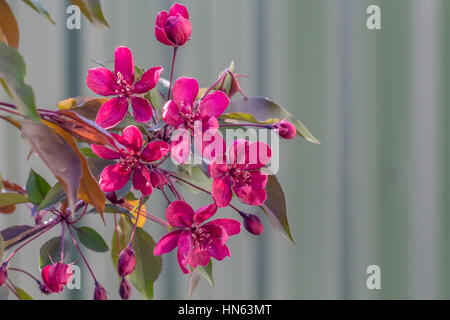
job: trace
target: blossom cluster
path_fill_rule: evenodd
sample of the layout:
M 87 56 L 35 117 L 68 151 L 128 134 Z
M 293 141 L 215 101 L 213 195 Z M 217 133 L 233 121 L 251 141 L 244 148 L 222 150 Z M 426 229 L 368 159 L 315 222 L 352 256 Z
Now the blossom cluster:
M 228 239 L 241 233 L 241 224 L 239 220 L 221 217 L 221 210 L 228 207 L 237 212 L 245 229 L 253 235 L 260 235 L 265 229 L 258 214 L 246 213 L 232 204 L 233 197 L 244 205 L 263 208 L 268 197 L 267 188 L 270 174 L 265 170 L 272 157 L 272 149 L 267 142 L 238 139 L 227 145 L 220 129 L 235 126 L 243 127 L 250 126 L 276 132 L 283 139 L 293 139 L 297 134 L 297 128 L 284 117 L 272 123 L 238 123 L 225 120 L 224 115 L 229 110 L 232 96 L 239 92 L 247 99 L 240 86 L 237 75 L 227 68 L 211 86 L 201 89 L 198 80 L 183 76 L 173 81 L 175 60 L 178 50 L 190 41 L 192 30 L 188 10 L 182 5 L 177 3 L 170 8 L 169 12 L 161 11 L 156 18 L 154 29 L 156 39 L 173 50 L 173 63 L 166 93 L 158 89 L 162 82 L 163 67 L 156 66 L 144 71 L 135 66 L 132 51 L 124 46 L 116 47 L 114 54 L 114 71 L 104 66 L 89 69 L 85 83 L 95 94 L 105 97 L 92 123 L 79 116 L 76 121 L 88 123 L 89 129 L 101 135 L 105 139 L 88 139 L 86 132 L 76 131 L 76 125 L 65 124 L 70 113 L 41 111 L 41 117 L 70 133 L 76 138 L 89 142 L 93 157 L 106 163 L 101 169 L 98 178 L 98 185 L 112 206 L 128 212 L 127 218 L 132 222 L 129 234 L 115 222 L 117 246 L 116 269 L 121 280 L 119 290 L 122 299 L 129 299 L 131 292 L 130 279 L 135 271 L 139 258 L 133 245 L 139 231 L 141 218 L 146 218 L 167 228 L 167 232 L 156 244 L 149 254 L 156 257 L 166 254 L 176 249 L 179 267 L 184 274 L 194 273 L 196 268 L 208 266 L 213 258 L 219 261 L 231 256 Z M 80 199 L 77 203 L 63 202 L 58 210 L 55 206 L 33 213 L 40 223 L 47 212 L 52 212 L 55 217 L 47 223 L 48 230 L 57 225 L 62 225 L 60 259 L 44 266 L 41 271 L 41 280 L 35 279 L 44 294 L 59 293 L 71 280 L 74 273 L 70 263 L 64 262 L 64 239 L 66 229 L 92 275 L 95 285 L 94 300 L 107 300 L 107 292 L 97 279 L 84 256 L 72 231 L 81 232 L 75 225 L 87 214 L 88 201 Z M 170 170 L 169 166 L 181 167 L 187 163 L 187 156 L 194 152 L 200 153 L 202 165 L 197 167 L 211 184 L 210 189 L 197 185 L 178 173 Z M 206 194 L 209 200 L 195 211 L 178 189 L 177 183 L 186 184 Z M 167 202 L 164 219 L 146 212 L 144 204 L 154 192 L 161 192 Z M 8 263 L 21 246 L 3 262 L 0 268 L 0 286 L 8 283 Z M 155 93 L 162 102 L 159 109 L 151 97 Z M 20 193 L 26 193 L 25 189 L 15 188 Z M 132 206 L 130 197 L 136 196 Z

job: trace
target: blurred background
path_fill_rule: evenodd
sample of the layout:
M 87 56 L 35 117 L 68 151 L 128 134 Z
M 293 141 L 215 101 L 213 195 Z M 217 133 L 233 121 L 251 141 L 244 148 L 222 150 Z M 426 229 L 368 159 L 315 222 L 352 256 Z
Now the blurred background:
M 214 265 L 215 289 L 202 280 L 193 298 L 198 299 L 373 299 L 450 298 L 450 251 L 447 245 L 450 241 L 450 142 L 446 138 L 450 137 L 450 32 L 450 0 L 185 0 L 193 26 L 192 40 L 180 50 L 175 75 L 197 77 L 204 88 L 213 82 L 218 73 L 235 60 L 237 72 L 251 76 L 241 82 L 247 95 L 264 95 L 276 101 L 297 116 L 321 141 L 323 145 L 313 145 L 301 139 L 282 143 L 279 178 L 285 190 L 292 233 L 296 242 L 295 246 L 284 239 L 264 220 L 266 230 L 260 238 L 244 232 L 230 241 L 232 258 Z M 57 102 L 68 97 L 92 95 L 85 83 L 87 69 L 97 66 L 90 60 L 112 60 L 115 46 L 124 45 L 132 48 L 136 65 L 146 68 L 162 64 L 166 70 L 162 76 L 169 78 L 171 51 L 155 40 L 153 25 L 158 11 L 170 9 L 172 1 L 162 0 L 102 1 L 105 16 L 111 27 L 107 30 L 96 30 L 83 16 L 81 30 L 67 30 L 65 26 L 67 1 L 42 0 L 56 22 L 53 26 L 20 1 L 9 1 L 19 23 L 21 33 L 20 50 L 27 64 L 27 81 L 33 87 L 39 107 L 56 108 Z M 0 171 L 5 178 L 25 185 L 30 166 L 53 182 L 51 175 L 38 159 L 26 160 L 29 148 L 14 128 L 3 122 L 0 126 Z M 180 272 L 172 253 L 165 257 L 163 271 L 155 286 L 155 299 L 187 299 L 187 277 Z M 118 298 L 118 280 L 109 254 L 89 254 L 89 258 L 99 279 L 114 299 Z M 42 239 L 22 252 L 13 262 L 38 275 L 37 251 Z M 82 274 L 82 290 L 65 290 L 64 298 L 87 299 L 92 298 L 93 282 L 84 268 Z M 28 211 L 20 210 L 10 216 L 0 215 L 0 228 L 18 224 L 32 224 Z M 368 30 L 366 8 L 373 3 L 381 8 L 381 30 Z M 381 269 L 381 290 L 367 290 L 368 265 L 378 265 Z M 104 227 L 97 215 L 86 221 L 103 234 L 107 242 L 111 241 L 112 219 Z M 36 298 L 43 298 L 31 281 L 16 274 L 15 282 Z M 150 212 L 162 216 L 165 203 L 156 196 L 146 206 Z M 147 222 L 146 227 L 157 241 L 163 234 L 159 227 Z M 194 208 L 205 204 L 206 198 L 192 196 Z M 8 100 L 2 90 L 0 100 Z

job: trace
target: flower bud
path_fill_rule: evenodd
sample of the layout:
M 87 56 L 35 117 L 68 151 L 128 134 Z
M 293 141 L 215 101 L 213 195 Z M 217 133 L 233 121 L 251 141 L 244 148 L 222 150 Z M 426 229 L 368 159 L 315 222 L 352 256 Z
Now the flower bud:
M 189 19 L 189 15 L 187 9 L 182 5 L 177 3 L 173 5 L 168 13 L 165 11 L 161 11 L 158 15 L 156 19 L 155 26 L 155 35 L 158 41 L 166 45 L 175 47 L 179 46 L 183 46 L 190 38 L 192 32 L 192 28 Z
M 118 261 L 118 270 L 119 276 L 124 277 L 132 273 L 133 272 L 136 265 L 136 260 L 135 253 L 131 246 L 127 246 L 120 254 Z
M 52 265 L 48 265 L 43 268 L 41 272 L 41 275 L 43 283 L 48 290 L 53 293 L 58 293 L 63 290 L 63 286 L 67 284 L 70 280 L 73 274 L 73 272 L 70 266 L 66 264 L 60 262 Z
M 264 227 L 261 221 L 258 216 L 252 214 L 248 214 L 240 213 L 243 218 L 244 222 L 244 226 L 248 232 L 249 232 L 254 235 L 259 235 L 263 233 L 264 229 Z
M 168 180 L 165 174 L 160 171 L 156 170 L 152 170 L 150 174 L 151 176 L 151 182 L 153 186 L 161 190 L 165 187 L 164 186 L 168 184 Z
M 119 199 L 117 198 L 117 194 L 114 192 L 107 192 L 106 195 L 106 197 L 111 203 L 116 204 L 123 204 L 125 200 L 123 199 Z
M 272 128 L 276 130 L 281 138 L 288 139 L 294 139 L 297 133 L 296 128 L 291 122 L 285 121 L 284 120 L 274 125 L 273 126 Z
M 38 281 L 38 285 L 40 290 L 43 294 L 47 295 L 51 294 L 51 291 L 49 291 L 42 281 Z
M 122 280 L 119 289 L 119 293 L 121 297 L 123 300 L 127 300 L 130 298 L 132 289 L 130 283 L 125 279 L 127 278 L 122 278 Z
M 2 264 L 0 268 L 0 286 L 2 286 L 5 282 L 8 276 L 7 268 L 7 264 L 6 262 Z
M 103 286 L 101 286 L 97 281 L 95 284 L 94 295 L 93 299 L 96 300 L 107 300 L 107 295 L 106 291 Z

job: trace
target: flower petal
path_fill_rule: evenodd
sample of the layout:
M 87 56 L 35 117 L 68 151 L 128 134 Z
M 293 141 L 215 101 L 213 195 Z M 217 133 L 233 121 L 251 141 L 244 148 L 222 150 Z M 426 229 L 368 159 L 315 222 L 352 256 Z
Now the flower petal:
M 222 177 L 230 171 L 230 167 L 225 163 L 217 163 L 216 159 L 215 161 L 211 162 L 208 167 L 209 173 L 211 177 L 213 179 Z
M 264 204 L 265 200 L 266 200 L 267 196 L 266 192 L 264 188 L 258 189 L 253 188 L 250 186 L 246 186 L 242 187 L 238 185 L 234 185 L 233 188 L 234 191 L 241 201 L 249 205 L 255 206 Z
M 142 159 L 147 162 L 153 162 L 159 160 L 165 156 L 169 151 L 170 147 L 168 143 L 164 141 L 155 141 L 150 143 L 149 143 L 144 149 L 141 154 Z
M 122 46 L 118 46 L 115 51 L 115 72 L 116 74 L 120 73 L 123 77 L 126 82 L 131 86 L 134 82 L 135 73 L 135 69 L 132 52 L 129 48 Z
M 172 251 L 177 245 L 178 244 L 178 240 L 180 235 L 183 230 L 175 230 L 163 236 L 155 246 L 153 253 L 156 256 L 165 254 Z
M 268 180 L 268 175 L 258 170 L 254 170 L 256 171 L 248 171 L 250 172 L 249 183 L 250 186 L 255 189 L 261 189 L 266 187 Z
M 265 166 L 270 161 L 272 154 L 271 149 L 267 143 L 261 142 L 256 142 L 249 145 L 249 158 L 246 163 L 246 168 L 250 170 L 257 169 Z
M 246 163 L 246 159 L 248 159 L 249 147 L 250 144 L 249 141 L 240 139 L 233 142 L 233 144 L 229 147 L 228 152 L 229 159 L 230 163 L 237 164 L 244 164 Z
M 154 67 L 144 72 L 144 73 L 141 77 L 141 79 L 135 84 L 133 92 L 138 94 L 142 94 L 147 92 L 154 88 L 157 84 L 159 80 L 160 76 L 160 75 L 164 69 L 161 67 Z
M 176 16 L 179 14 L 184 17 L 184 18 L 189 19 L 189 15 L 188 11 L 186 7 L 178 3 L 176 3 L 170 8 L 169 15 L 170 16 Z
M 151 183 L 150 173 L 148 171 L 145 167 L 141 169 L 135 169 L 133 173 L 133 177 L 132 181 L 134 189 L 141 191 L 141 192 L 143 196 L 148 196 L 152 193 L 153 189 L 153 187 Z
M 136 154 L 140 152 L 142 148 L 144 142 L 142 132 L 135 126 L 132 125 L 127 127 L 123 130 L 121 138 L 119 142 L 120 143 L 134 151 Z
M 91 148 L 94 153 L 101 158 L 106 159 L 119 159 L 121 154 L 107 147 L 99 145 L 92 145 Z
M 218 207 L 222 208 L 228 206 L 232 198 L 231 181 L 230 177 L 228 176 L 223 176 L 223 177 L 215 179 L 214 180 L 212 186 L 212 196 L 214 200 Z
M 210 244 L 207 249 L 210 256 L 211 256 L 220 261 L 227 257 L 231 256 L 229 249 L 226 245 L 220 245 L 217 240 L 213 240 Z
M 201 119 L 207 119 L 211 117 L 219 118 L 228 106 L 230 102 L 230 100 L 223 91 L 217 91 L 207 95 L 199 105 L 199 115 Z
M 179 235 L 177 247 L 178 245 L 177 259 L 181 269 L 183 273 L 188 274 L 189 272 L 188 268 L 187 267 L 189 256 L 188 256 L 191 249 L 191 232 L 189 231 L 184 231 Z
M 158 26 L 162 28 L 164 28 L 164 27 L 166 23 L 167 19 L 169 16 L 168 12 L 164 10 L 159 12 L 156 18 L 155 25 Z
M 214 203 L 200 208 L 195 212 L 194 217 L 194 224 L 199 225 L 210 218 L 211 217 L 217 212 L 217 205 Z
M 178 129 L 171 135 L 171 142 L 170 149 L 172 161 L 178 164 L 182 164 L 187 162 L 191 154 L 191 137 L 189 131 L 184 129 Z
M 155 36 L 158 41 L 166 45 L 171 46 L 175 46 L 177 45 L 170 40 L 169 40 L 165 31 L 164 28 L 160 27 L 157 25 L 155 25 Z
M 177 128 L 183 124 L 184 124 L 184 122 L 181 116 L 177 105 L 174 101 L 170 100 L 164 106 L 162 112 L 162 116 L 165 123 L 174 127 Z
M 115 126 L 122 121 L 125 117 L 128 110 L 128 100 L 124 97 L 116 97 L 118 98 L 113 98 L 108 101 L 102 105 L 96 119 L 95 123 L 102 127 L 102 128 L 109 129 Z
M 122 170 L 120 163 L 115 165 L 111 165 L 106 167 L 101 174 L 99 184 L 101 188 L 104 192 L 116 191 L 121 189 L 127 184 L 129 180 L 131 175 L 131 171 L 126 171 Z
M 212 221 L 204 225 L 204 226 L 211 225 L 216 225 L 222 227 L 226 231 L 229 236 L 232 236 L 240 233 L 241 228 L 241 224 L 239 221 L 232 219 L 216 219 Z
M 190 205 L 183 201 L 177 200 L 174 201 L 167 207 L 165 215 L 167 220 L 171 226 L 178 228 L 190 228 L 192 227 L 194 212 Z
M 151 118 L 153 114 L 153 110 L 151 105 L 149 101 L 147 99 L 133 96 L 131 100 L 132 107 L 133 111 L 133 115 L 136 121 L 136 122 L 143 123 L 148 122 Z
M 199 86 L 197 80 L 193 78 L 181 77 L 176 80 L 173 89 L 173 99 L 175 103 L 179 106 L 191 106 L 194 102 L 198 94 Z
M 112 71 L 106 68 L 101 67 L 97 68 L 89 69 L 86 81 L 89 88 L 96 93 L 100 95 L 105 96 L 116 95 L 119 87 L 116 79 Z
M 204 250 L 204 248 L 196 243 L 194 243 L 189 253 L 189 257 L 188 261 L 189 265 L 193 268 L 195 268 L 199 265 L 204 266 L 208 265 L 208 264 L 210 260 L 210 256 L 207 250 Z

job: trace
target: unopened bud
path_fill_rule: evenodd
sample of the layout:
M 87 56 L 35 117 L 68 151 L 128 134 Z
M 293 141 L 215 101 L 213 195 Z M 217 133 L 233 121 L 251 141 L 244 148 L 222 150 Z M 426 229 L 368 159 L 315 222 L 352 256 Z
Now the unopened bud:
M 107 295 L 106 291 L 103 286 L 102 286 L 97 282 L 95 283 L 94 296 L 94 300 L 107 300 Z
M 252 214 L 248 214 L 240 213 L 243 218 L 244 222 L 244 226 L 248 232 L 249 232 L 254 235 L 259 235 L 263 233 L 264 229 L 264 227 L 261 221 L 258 216 Z
M 122 278 L 119 289 L 119 293 L 121 297 L 123 300 L 127 300 L 130 298 L 132 289 L 130 283 L 125 279 L 127 278 Z
M 164 186 L 168 184 L 168 180 L 165 174 L 160 171 L 156 170 L 152 170 L 150 174 L 151 176 L 151 182 L 153 186 L 154 187 L 155 187 L 162 190 L 164 187 Z
M 0 268 L 0 286 L 2 286 L 5 282 L 8 277 L 7 267 L 7 263 L 6 262 L 2 264 Z
M 273 129 L 277 130 L 278 133 L 281 138 L 288 139 L 293 139 L 295 138 L 297 133 L 296 128 L 291 122 L 285 121 L 284 120 L 272 126 Z
M 51 294 L 51 291 L 48 290 L 46 286 L 41 282 L 43 281 L 38 281 L 38 285 L 40 290 L 43 294 L 47 295 Z
M 107 192 L 106 195 L 106 197 L 111 203 L 116 204 L 122 204 L 124 203 L 124 199 L 119 199 L 117 198 L 117 194 L 114 192 Z
M 118 270 L 119 276 L 124 277 L 130 274 L 134 271 L 136 264 L 136 260 L 135 253 L 131 246 L 127 246 L 120 254 L 118 261 Z

